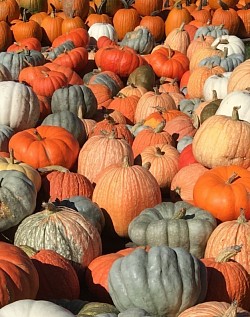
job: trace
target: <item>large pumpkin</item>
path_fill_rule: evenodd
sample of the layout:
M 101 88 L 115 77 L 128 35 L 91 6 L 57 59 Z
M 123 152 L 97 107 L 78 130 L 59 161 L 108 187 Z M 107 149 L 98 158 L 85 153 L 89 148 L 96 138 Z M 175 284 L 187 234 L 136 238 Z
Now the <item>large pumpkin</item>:
M 163 245 L 167 245 L 172 248 L 180 246 L 198 258 L 202 258 L 204 255 L 206 244 L 209 237 L 216 226 L 216 219 L 207 211 L 193 206 L 186 202 L 179 201 L 175 203 L 169 202 L 163 202 L 151 208 L 147 208 L 140 213 L 136 218 L 131 221 L 128 231 L 130 239 L 137 245 L 147 245 L 152 246 Z
M 43 205 L 43 210 L 25 218 L 19 226 L 15 234 L 14 243 L 16 245 L 27 245 L 38 251 L 42 249 L 48 249 L 53 250 L 63 256 L 71 262 L 77 271 L 79 277 L 81 277 L 84 270 L 93 259 L 101 254 L 101 239 L 98 230 L 79 213 L 72 209 L 62 206 L 56 206 L 51 203 Z
M 38 274 L 32 262 L 26 254 L 18 247 L 8 243 L 0 242 L 0 274 L 1 278 L 0 291 L 0 308 L 12 302 L 28 298 L 35 300 L 39 285 L 39 279 Z M 2 309 L 0 309 L 0 315 L 4 316 L 2 313 Z M 9 317 L 12 315 L 8 315 Z
M 238 165 L 246 168 L 250 166 L 250 147 L 247 142 L 250 140 L 250 123 L 245 121 L 240 121 L 238 116 L 237 107 L 234 107 L 232 117 L 221 115 L 214 115 L 205 120 L 194 135 L 193 143 L 192 144 L 193 154 L 196 160 L 203 165 L 209 168 L 221 165 Z
M 99 174 L 96 180 L 96 186 L 94 189 L 92 200 L 98 204 L 100 208 L 104 210 L 106 218 L 106 226 L 111 233 L 115 231 L 120 237 L 128 237 L 128 224 L 144 209 L 153 206 L 161 202 L 161 195 L 160 188 L 156 180 L 146 168 L 138 165 L 130 165 L 126 156 L 123 163 L 124 164 L 115 164 L 108 167 Z
M 108 285 L 111 297 L 115 305 L 120 311 L 124 311 L 129 308 L 142 308 L 149 312 L 149 314 L 165 317 L 170 316 L 176 317 L 184 310 L 204 300 L 207 288 L 206 271 L 204 264 L 182 248 L 170 248 L 166 246 L 157 246 L 151 248 L 147 251 L 139 248 L 128 255 L 120 258 L 115 261 L 110 269 Z
M 24 162 L 35 168 L 45 167 L 51 165 L 60 165 L 69 169 L 72 168 L 77 158 L 79 150 L 79 144 L 72 134 L 62 127 L 50 126 L 39 126 L 35 129 L 27 129 L 14 134 L 11 138 L 9 144 L 9 148 L 14 150 L 16 159 Z

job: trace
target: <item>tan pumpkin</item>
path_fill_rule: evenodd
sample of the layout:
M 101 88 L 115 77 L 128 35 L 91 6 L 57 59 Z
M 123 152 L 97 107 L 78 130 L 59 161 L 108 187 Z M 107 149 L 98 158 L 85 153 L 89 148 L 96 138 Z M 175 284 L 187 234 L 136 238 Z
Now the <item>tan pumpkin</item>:
M 250 59 L 248 59 L 246 60 L 235 68 L 232 72 L 229 78 L 228 83 L 228 93 L 233 92 L 231 91 L 243 90 L 249 87 L 250 87 L 250 80 L 249 76 L 250 66 Z
M 174 28 L 166 37 L 165 42 L 164 40 L 164 45 L 170 46 L 172 48 L 171 49 L 179 51 L 184 54 L 187 54 L 187 50 L 190 43 L 190 38 L 188 32 L 184 29 L 185 23 L 186 22 L 182 22 L 180 26 L 178 28 Z

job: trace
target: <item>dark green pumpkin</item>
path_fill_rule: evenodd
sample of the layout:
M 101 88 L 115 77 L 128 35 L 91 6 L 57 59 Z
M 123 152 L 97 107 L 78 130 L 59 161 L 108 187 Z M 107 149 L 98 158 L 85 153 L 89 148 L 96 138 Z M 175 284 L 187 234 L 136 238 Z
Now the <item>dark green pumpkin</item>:
M 77 317 L 90 316 L 99 316 L 99 314 L 115 314 L 116 317 L 119 312 L 115 306 L 107 303 L 93 302 L 89 302 L 80 310 L 77 316 Z
M 66 110 L 63 111 L 54 113 L 53 113 L 49 115 L 42 121 L 41 125 L 58 126 L 65 128 L 67 130 L 74 135 L 74 136 L 78 141 L 81 147 L 83 145 L 87 138 L 86 131 L 84 126 L 81 120 L 77 115 L 70 111 Z
M 141 86 L 145 88 L 149 91 L 152 91 L 155 86 L 155 74 L 151 66 L 149 65 L 142 65 L 137 68 L 130 74 L 128 78 L 127 83 L 129 85 Z
M 201 124 L 207 119 L 213 115 L 215 115 L 215 114 L 219 107 L 222 100 L 217 98 L 217 94 L 215 90 L 213 90 L 213 100 L 206 105 L 202 110 L 200 114 L 200 124 Z
M 60 88 L 55 91 L 52 96 L 51 103 L 51 107 L 52 113 L 54 113 L 66 110 L 70 111 L 77 115 L 80 119 L 87 118 L 92 118 L 95 113 L 96 113 L 97 109 L 97 101 L 95 96 L 91 89 L 84 85 L 73 85 L 66 87 Z

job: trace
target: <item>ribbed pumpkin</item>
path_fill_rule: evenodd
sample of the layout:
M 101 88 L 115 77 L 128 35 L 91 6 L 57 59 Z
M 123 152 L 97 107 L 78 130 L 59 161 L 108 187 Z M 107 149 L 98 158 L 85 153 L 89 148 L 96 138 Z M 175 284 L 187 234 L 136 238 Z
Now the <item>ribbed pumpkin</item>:
M 23 220 L 15 234 L 14 243 L 16 245 L 27 245 L 38 251 L 42 249 L 49 249 L 55 251 L 69 260 L 70 260 L 77 272 L 79 277 L 81 276 L 86 268 L 93 259 L 102 253 L 101 239 L 97 229 L 81 215 L 73 209 L 62 206 L 56 207 L 53 203 L 43 204 L 43 210 L 36 213 L 28 217 Z
M 184 137 L 187 136 L 194 136 L 196 133 L 196 129 L 193 124 L 193 122 L 191 118 L 187 116 L 178 116 L 167 122 L 164 128 L 165 132 L 166 131 L 178 141 Z
M 168 45 L 174 50 L 176 50 L 184 54 L 187 54 L 187 50 L 190 43 L 190 38 L 187 31 L 184 29 L 185 23 L 186 22 L 182 22 L 180 26 L 176 28 L 173 29 L 167 36 L 163 44 L 168 46 Z
M 71 1 L 67 0 L 63 0 L 62 2 L 62 6 L 63 12 L 67 15 L 65 16 L 70 16 L 74 11 L 75 15 L 80 17 L 84 20 L 85 20 L 89 12 L 89 0 L 83 0 L 81 1 L 77 0 Z
M 55 167 L 55 170 L 49 171 L 42 179 L 42 184 L 44 195 L 45 200 L 51 199 L 49 201 L 61 200 L 75 196 L 81 195 L 90 198 L 92 197 L 93 187 L 91 183 L 85 176 L 78 173 L 72 172 L 62 168 L 57 171 Z M 46 172 L 46 168 L 42 171 Z
M 9 143 L 9 148 L 14 150 L 16 159 L 24 162 L 35 168 L 44 167 L 50 165 L 60 165 L 70 169 L 72 168 L 77 158 L 79 150 L 79 144 L 72 134 L 62 127 L 48 126 L 39 126 L 35 129 L 32 128 L 24 130 L 17 133 L 12 136 Z
M 161 202 L 161 195 L 160 188 L 156 180 L 150 172 L 144 167 L 137 165 L 130 165 L 128 158 L 126 155 L 122 164 L 115 164 L 108 167 L 99 174 L 96 180 L 96 186 L 94 189 L 92 200 L 98 204 L 105 212 L 107 229 L 110 230 L 109 234 L 115 231 L 119 237 L 128 237 L 128 224 L 144 209 L 153 206 Z
M 157 107 L 168 110 L 175 109 L 177 109 L 175 103 L 173 99 L 169 94 L 170 93 L 163 93 L 159 92 L 159 89 L 155 87 L 153 91 L 149 91 L 142 96 L 140 98 L 137 104 L 135 112 L 135 121 L 136 123 L 141 121 L 145 119 L 151 114 L 155 112 L 157 112 Z
M 11 44 L 12 44 L 13 40 L 13 35 L 11 31 L 10 27 L 6 21 L 0 21 L 0 51 L 6 51 Z
M 180 312 L 204 300 L 207 282 L 206 277 L 206 270 L 203 263 L 188 252 L 181 248 L 170 248 L 164 245 L 150 248 L 148 251 L 138 248 L 128 255 L 117 259 L 112 266 L 109 275 L 109 291 L 115 305 L 121 312 L 129 308 L 142 308 L 150 313 L 150 315 L 167 316 L 178 316 Z M 124 267 L 128 268 L 125 270 L 121 269 Z
M 112 132 L 105 133 L 105 132 L 101 135 L 97 135 L 92 137 L 87 140 L 81 149 L 79 153 L 78 160 L 78 167 L 77 172 L 83 175 L 89 179 L 92 183 L 96 183 L 96 178 L 100 172 L 110 165 L 114 164 L 118 164 L 122 162 L 124 156 L 128 155 L 130 164 L 133 164 L 134 158 L 131 146 L 127 142 L 126 140 L 117 138 L 116 133 Z M 95 157 L 95 160 L 92 158 Z
M 90 88 L 94 95 L 95 95 L 97 103 L 97 109 L 102 109 L 102 107 L 103 107 L 107 108 L 112 101 L 112 93 L 110 89 L 107 85 L 103 84 L 88 84 L 87 87 Z
M 175 140 L 168 132 L 164 131 L 164 128 L 166 123 L 167 122 L 163 121 L 154 129 L 150 128 L 151 129 L 144 129 L 137 134 L 132 145 L 132 149 L 134 154 L 134 158 L 138 158 L 136 157 L 141 154 L 144 149 L 148 146 L 160 144 L 168 144 L 174 146 L 176 144 Z
M 19 17 L 19 13 L 20 13 L 18 4 L 16 0 L 4 0 L 0 2 L 0 21 L 6 21 L 6 17 L 8 17 L 8 22 L 11 22 L 12 20 L 20 18 Z
M 238 165 L 246 168 L 250 166 L 250 151 L 247 143 L 250 135 L 250 126 L 249 122 L 239 120 L 236 106 L 233 111 L 232 117 L 220 115 L 214 115 L 207 119 L 203 123 L 199 128 L 194 136 L 193 143 L 193 152 L 195 159 L 203 165 L 210 168 L 221 165 Z M 231 131 L 235 131 L 232 135 Z M 214 151 L 208 150 L 208 148 L 213 150 Z
M 242 246 L 236 245 L 221 250 L 215 258 L 206 258 L 201 261 L 206 265 L 207 270 L 208 282 L 208 287 L 205 301 L 211 301 L 215 300 L 218 301 L 231 302 L 235 299 L 241 308 L 248 309 L 250 305 L 248 300 L 250 291 L 250 283 L 248 273 L 243 266 L 235 261 L 231 260 L 237 253 L 241 251 Z
M 189 59 L 190 60 L 191 60 L 192 56 L 199 48 L 206 47 L 210 47 L 213 42 L 215 38 L 211 36 L 206 36 L 202 35 L 198 37 L 190 42 L 190 44 L 187 49 L 187 55 Z
M 233 92 L 231 91 L 243 90 L 249 87 L 250 85 L 249 78 L 247 75 L 249 71 L 250 67 L 250 60 L 248 59 L 242 63 L 235 68 L 231 74 L 228 83 L 228 93 Z
M 238 306 L 236 301 L 235 301 L 231 304 L 225 302 L 211 301 L 209 302 L 204 302 L 187 309 L 178 316 L 181 317 L 212 317 L 222 315 L 220 316 L 225 316 L 233 314 L 233 316 L 240 317 L 247 317 L 249 316 L 249 312 L 239 307 Z
M 245 210 L 246 218 L 250 219 L 250 198 L 248 194 L 250 185 L 250 171 L 242 167 L 235 165 L 229 165 L 227 166 L 218 166 L 209 170 L 199 177 L 194 187 L 193 194 L 194 200 L 194 204 L 211 212 L 215 217 L 221 221 L 235 220 L 239 215 L 242 208 Z
M 233 259 L 242 265 L 246 269 L 248 273 L 250 272 L 249 257 L 250 257 L 249 250 L 249 238 L 250 222 L 246 218 L 244 209 L 241 209 L 239 217 L 235 220 L 226 221 L 219 224 L 215 229 L 209 238 L 208 241 L 205 252 L 205 258 L 213 258 L 217 256 L 220 251 L 228 246 L 233 245 L 242 245 L 242 250 L 234 255 Z
M 44 300 L 59 299 L 64 298 L 70 300 L 79 298 L 80 292 L 80 286 L 78 278 L 75 270 L 69 261 L 64 257 L 58 253 L 53 250 L 40 249 L 37 253 L 34 249 L 30 257 L 32 262 L 38 273 L 39 277 L 39 287 L 38 292 L 36 298 L 38 300 Z M 59 279 L 60 283 L 57 283 Z
M 1 277 L 0 308 L 12 302 L 27 298 L 34 299 L 35 300 L 39 285 L 39 279 L 38 274 L 32 262 L 26 254 L 19 248 L 9 243 L 1 242 L 0 243 L 0 259 Z

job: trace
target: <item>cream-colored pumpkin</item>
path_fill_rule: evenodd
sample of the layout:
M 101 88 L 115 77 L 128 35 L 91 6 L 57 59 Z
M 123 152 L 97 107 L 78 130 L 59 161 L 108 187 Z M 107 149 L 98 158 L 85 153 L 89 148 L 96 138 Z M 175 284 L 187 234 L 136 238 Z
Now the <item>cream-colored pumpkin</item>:
M 95 24 L 91 25 L 88 31 L 88 33 L 90 37 L 90 46 L 95 46 L 98 39 L 102 36 L 106 36 L 115 41 L 117 40 L 117 34 L 115 29 L 112 24 L 108 23 L 103 23 L 99 22 L 97 23 L 93 23 Z
M 218 99 L 223 99 L 227 94 L 227 87 L 229 78 L 231 74 L 231 72 L 225 72 L 221 74 L 216 74 L 209 77 L 206 80 L 203 87 L 203 96 L 205 101 L 208 101 L 213 99 L 213 90 L 216 90 Z
M 216 46 L 217 48 L 218 49 L 224 51 L 224 48 L 227 47 L 228 51 L 228 55 L 235 54 L 240 54 L 244 55 L 245 53 L 245 46 L 243 41 L 238 37 L 234 35 L 221 35 L 220 37 L 216 38 L 212 44 L 212 46 Z
M 0 83 L 0 92 L 1 90 L 0 99 L 0 124 L 8 125 L 15 130 L 15 132 L 30 128 L 35 127 L 40 115 L 40 110 L 38 97 L 36 95 L 33 91 L 32 88 L 25 84 L 13 81 L 4 81 Z
M 217 115 L 225 115 L 229 116 L 232 112 L 235 105 L 239 105 L 238 113 L 239 115 L 240 120 L 244 120 L 250 122 L 250 90 L 245 90 L 241 91 L 235 91 L 228 94 L 223 98 L 217 111 L 216 112 Z

